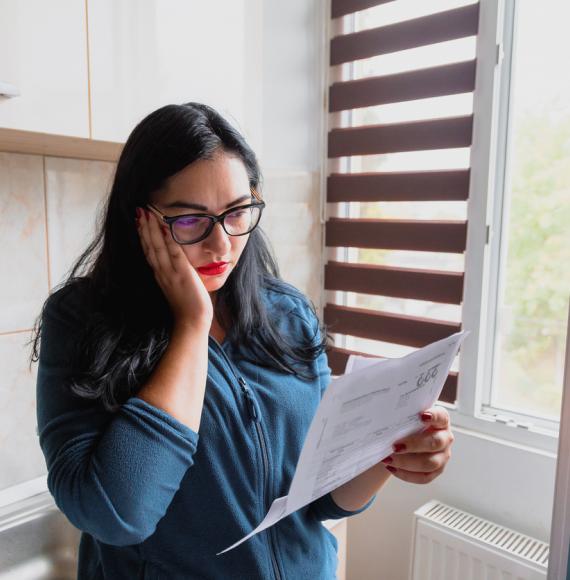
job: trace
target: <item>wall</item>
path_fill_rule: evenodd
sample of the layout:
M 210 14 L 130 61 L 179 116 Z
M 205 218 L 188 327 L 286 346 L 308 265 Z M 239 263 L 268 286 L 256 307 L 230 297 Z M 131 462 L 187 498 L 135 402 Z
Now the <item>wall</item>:
M 319 309 L 321 304 L 322 275 L 320 265 L 322 261 L 320 215 L 320 184 L 322 113 L 322 99 L 320 79 L 320 9 L 320 0 L 291 0 L 287 2 L 268 0 L 263 3 L 263 46 L 261 83 L 262 91 L 262 148 L 260 154 L 261 165 L 266 177 L 265 192 L 271 212 L 272 229 L 267 228 L 274 236 L 278 258 L 285 278 L 303 287 Z
M 48 291 L 58 284 L 71 264 L 88 242 L 94 230 L 97 209 L 109 190 L 115 167 L 114 163 L 0 152 L 0 263 L 4 283 L 0 287 L 0 363 L 5 376 L 0 385 L 0 467 L 0 490 L 46 473 L 45 464 L 37 443 L 35 413 L 35 379 L 38 365 L 27 366 L 31 328 Z M 248 102 L 248 127 L 240 127 L 256 149 L 265 179 L 264 190 L 267 206 L 261 224 L 272 242 L 284 278 L 302 289 L 319 307 L 320 293 L 320 248 L 318 159 L 317 136 L 319 121 L 314 81 L 318 64 L 315 58 L 314 9 L 311 4 L 298 1 L 286 4 L 274 1 L 248 8 L 248 18 L 255 18 L 262 25 L 264 47 L 254 65 L 261 67 L 249 74 L 259 79 L 260 85 L 252 88 L 252 107 Z
M 263 145 L 262 160 L 265 168 L 294 172 L 302 171 L 317 174 L 320 170 L 322 149 L 321 136 L 321 120 L 323 98 L 321 86 L 321 40 L 322 28 L 321 0 L 290 0 L 284 3 L 277 0 L 267 0 L 263 6 L 263 72 L 262 76 L 263 98 Z
M 0 365 L 4 371 L 0 391 L 0 407 L 2 414 L 0 425 L 0 490 L 46 473 L 45 464 L 36 436 L 35 394 L 36 363 L 28 369 L 30 330 L 50 289 L 59 283 L 75 256 L 79 254 L 94 228 L 94 217 L 98 203 L 108 186 L 114 165 L 109 163 L 10 153 L 0 153 L 0 259 L 4 283 L 0 288 Z
M 436 499 L 548 542 L 549 538 L 556 464 L 553 458 L 512 445 L 508 445 L 484 436 L 480 437 L 458 428 L 452 428 L 456 438 L 452 448 L 452 456 L 443 474 L 432 483 L 425 485 L 409 484 L 393 477 L 382 490 L 373 506 L 363 513 L 348 520 L 348 578 L 362 580 L 407 580 L 411 553 L 413 511 L 431 499 Z

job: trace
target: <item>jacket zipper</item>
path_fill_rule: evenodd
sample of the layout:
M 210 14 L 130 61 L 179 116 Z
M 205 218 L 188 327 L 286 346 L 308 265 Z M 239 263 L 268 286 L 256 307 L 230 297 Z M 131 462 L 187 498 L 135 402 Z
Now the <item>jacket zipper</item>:
M 247 401 L 251 416 L 254 422 L 258 438 L 261 446 L 263 459 L 264 473 L 264 499 L 265 511 L 268 510 L 266 493 L 269 480 L 269 462 L 265 438 L 260 424 L 259 417 L 253 395 L 247 385 L 244 379 L 240 376 L 238 380 L 240 384 Z M 278 580 L 282 580 L 275 556 L 275 551 L 273 532 L 273 528 L 267 530 L 269 534 L 270 554 L 275 575 Z
M 227 362 L 235 377 L 237 378 L 247 403 L 247 407 L 249 411 L 250 417 L 254 423 L 258 439 L 262 450 L 264 473 L 264 502 L 265 512 L 269 509 L 267 505 L 267 490 L 269 479 L 269 462 L 265 438 L 260 423 L 258 410 L 252 393 L 244 379 L 236 373 L 231 362 L 220 344 L 212 337 L 212 341 L 219 346 L 219 349 Z M 281 575 L 277 563 L 274 550 L 275 550 L 274 543 L 273 528 L 268 528 L 269 537 L 269 550 L 275 576 L 277 580 L 281 580 Z

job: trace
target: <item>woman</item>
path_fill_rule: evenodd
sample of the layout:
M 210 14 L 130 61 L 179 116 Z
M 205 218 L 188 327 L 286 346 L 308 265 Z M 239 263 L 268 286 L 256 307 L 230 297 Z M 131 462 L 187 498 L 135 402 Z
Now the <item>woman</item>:
M 190 103 L 164 106 L 143 119 L 129 137 L 120 156 L 100 233 L 72 269 L 68 279 L 44 304 L 32 355 L 39 360 L 37 383 L 37 412 L 40 441 L 48 469 L 48 486 L 59 508 L 82 533 L 79 551 L 79 579 L 158 578 L 329 579 L 335 577 L 337 543 L 322 524 L 322 520 L 354 515 L 367 509 L 390 474 L 382 463 L 220 556 L 214 555 L 246 534 L 261 521 L 274 498 L 287 494 L 308 427 L 331 376 L 325 352 L 326 336 L 309 299 L 282 279 L 259 224 L 264 205 L 260 193 L 260 173 L 256 157 L 239 133 L 208 105 Z M 426 447 L 429 436 L 408 437 L 408 453 L 394 453 L 393 462 L 401 479 L 426 481 L 440 473 L 448 458 L 451 434 L 445 425 L 437 447 Z

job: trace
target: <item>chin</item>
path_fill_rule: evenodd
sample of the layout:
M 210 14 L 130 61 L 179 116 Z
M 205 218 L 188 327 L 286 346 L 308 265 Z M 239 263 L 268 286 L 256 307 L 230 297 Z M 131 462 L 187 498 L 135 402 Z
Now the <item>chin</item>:
M 207 290 L 211 292 L 219 289 L 225 284 L 227 277 L 213 279 L 209 276 L 203 276 L 202 280 Z

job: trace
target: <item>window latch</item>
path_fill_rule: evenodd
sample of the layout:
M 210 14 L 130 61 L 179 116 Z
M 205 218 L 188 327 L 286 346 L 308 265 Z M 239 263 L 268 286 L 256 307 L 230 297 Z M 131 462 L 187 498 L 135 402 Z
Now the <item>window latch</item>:
M 496 47 L 496 65 L 499 65 L 503 59 L 504 55 L 504 53 L 502 49 L 502 44 L 497 44 Z

